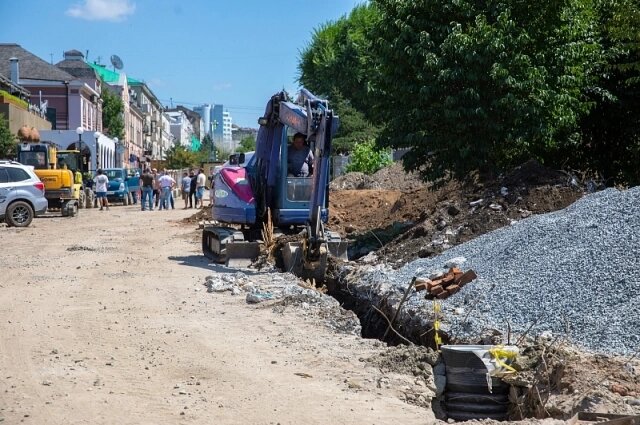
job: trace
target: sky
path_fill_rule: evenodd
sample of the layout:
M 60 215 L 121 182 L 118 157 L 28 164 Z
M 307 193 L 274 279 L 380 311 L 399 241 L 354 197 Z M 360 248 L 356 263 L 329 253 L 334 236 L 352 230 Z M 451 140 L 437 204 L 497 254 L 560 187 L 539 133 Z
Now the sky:
M 258 121 L 270 96 L 285 88 L 291 95 L 299 91 L 297 66 L 300 53 L 311 41 L 313 30 L 328 22 L 338 19 L 366 0 L 324 0 L 319 2 L 308 0 L 238 0 L 232 1 L 198 0 L 0 0 L 0 16 L 5 17 L 0 28 L 0 42 L 17 44 L 46 61 L 56 63 L 62 60 L 64 51 L 75 49 L 84 53 L 89 61 L 102 63 L 112 68 L 110 59 L 113 54 L 120 57 L 124 65 L 122 71 L 131 77 L 144 81 L 166 107 L 181 105 L 189 108 L 206 103 L 223 105 L 230 112 L 234 123 L 242 127 L 258 127 Z

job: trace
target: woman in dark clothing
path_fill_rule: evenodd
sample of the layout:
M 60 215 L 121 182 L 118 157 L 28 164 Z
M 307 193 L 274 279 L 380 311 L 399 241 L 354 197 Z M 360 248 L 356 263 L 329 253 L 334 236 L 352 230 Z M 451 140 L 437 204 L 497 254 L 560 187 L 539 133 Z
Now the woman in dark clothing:
M 189 174 L 189 176 L 191 180 L 190 184 L 189 201 L 189 208 L 193 208 L 193 204 L 196 199 L 195 200 L 196 186 L 197 182 L 193 171 L 191 170 Z

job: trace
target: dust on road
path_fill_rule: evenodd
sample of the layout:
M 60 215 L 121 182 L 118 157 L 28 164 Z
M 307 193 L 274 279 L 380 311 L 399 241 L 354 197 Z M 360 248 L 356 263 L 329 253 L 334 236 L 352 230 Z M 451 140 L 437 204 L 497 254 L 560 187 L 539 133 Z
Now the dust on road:
M 137 206 L 112 207 L 111 211 L 81 210 L 77 218 L 48 217 L 36 219 L 28 229 L 0 227 L 0 420 L 10 424 L 150 424 L 167 423 L 284 424 L 315 423 L 432 423 L 432 411 L 404 402 L 403 390 L 416 384 L 412 376 L 386 376 L 362 360 L 385 350 L 380 343 L 350 335 L 338 334 L 291 309 L 278 314 L 268 308 L 247 305 L 243 297 L 207 293 L 203 283 L 207 275 L 230 272 L 208 264 L 200 252 L 199 234 L 192 225 L 180 224 L 193 210 L 141 212 Z

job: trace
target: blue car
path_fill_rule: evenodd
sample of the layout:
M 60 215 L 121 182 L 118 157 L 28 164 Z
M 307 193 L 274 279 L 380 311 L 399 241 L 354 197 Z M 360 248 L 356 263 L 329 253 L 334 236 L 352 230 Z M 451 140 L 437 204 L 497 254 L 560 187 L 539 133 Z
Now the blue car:
M 122 168 L 109 168 L 102 170 L 109 180 L 107 191 L 107 199 L 111 202 L 121 202 L 125 205 L 129 205 L 131 203 L 137 203 L 137 194 L 140 188 L 140 176 L 139 170 Z

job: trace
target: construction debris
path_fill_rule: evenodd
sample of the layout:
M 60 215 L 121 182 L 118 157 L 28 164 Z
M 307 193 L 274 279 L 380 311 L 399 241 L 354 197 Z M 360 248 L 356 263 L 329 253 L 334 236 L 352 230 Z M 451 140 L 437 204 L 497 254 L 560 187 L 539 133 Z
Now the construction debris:
M 431 300 L 435 298 L 440 299 L 445 299 L 461 290 L 464 286 L 477 278 L 476 274 L 472 269 L 464 272 L 458 267 L 451 267 L 447 273 L 435 279 L 417 278 L 415 284 L 416 291 L 426 290 L 427 292 L 426 299 Z

